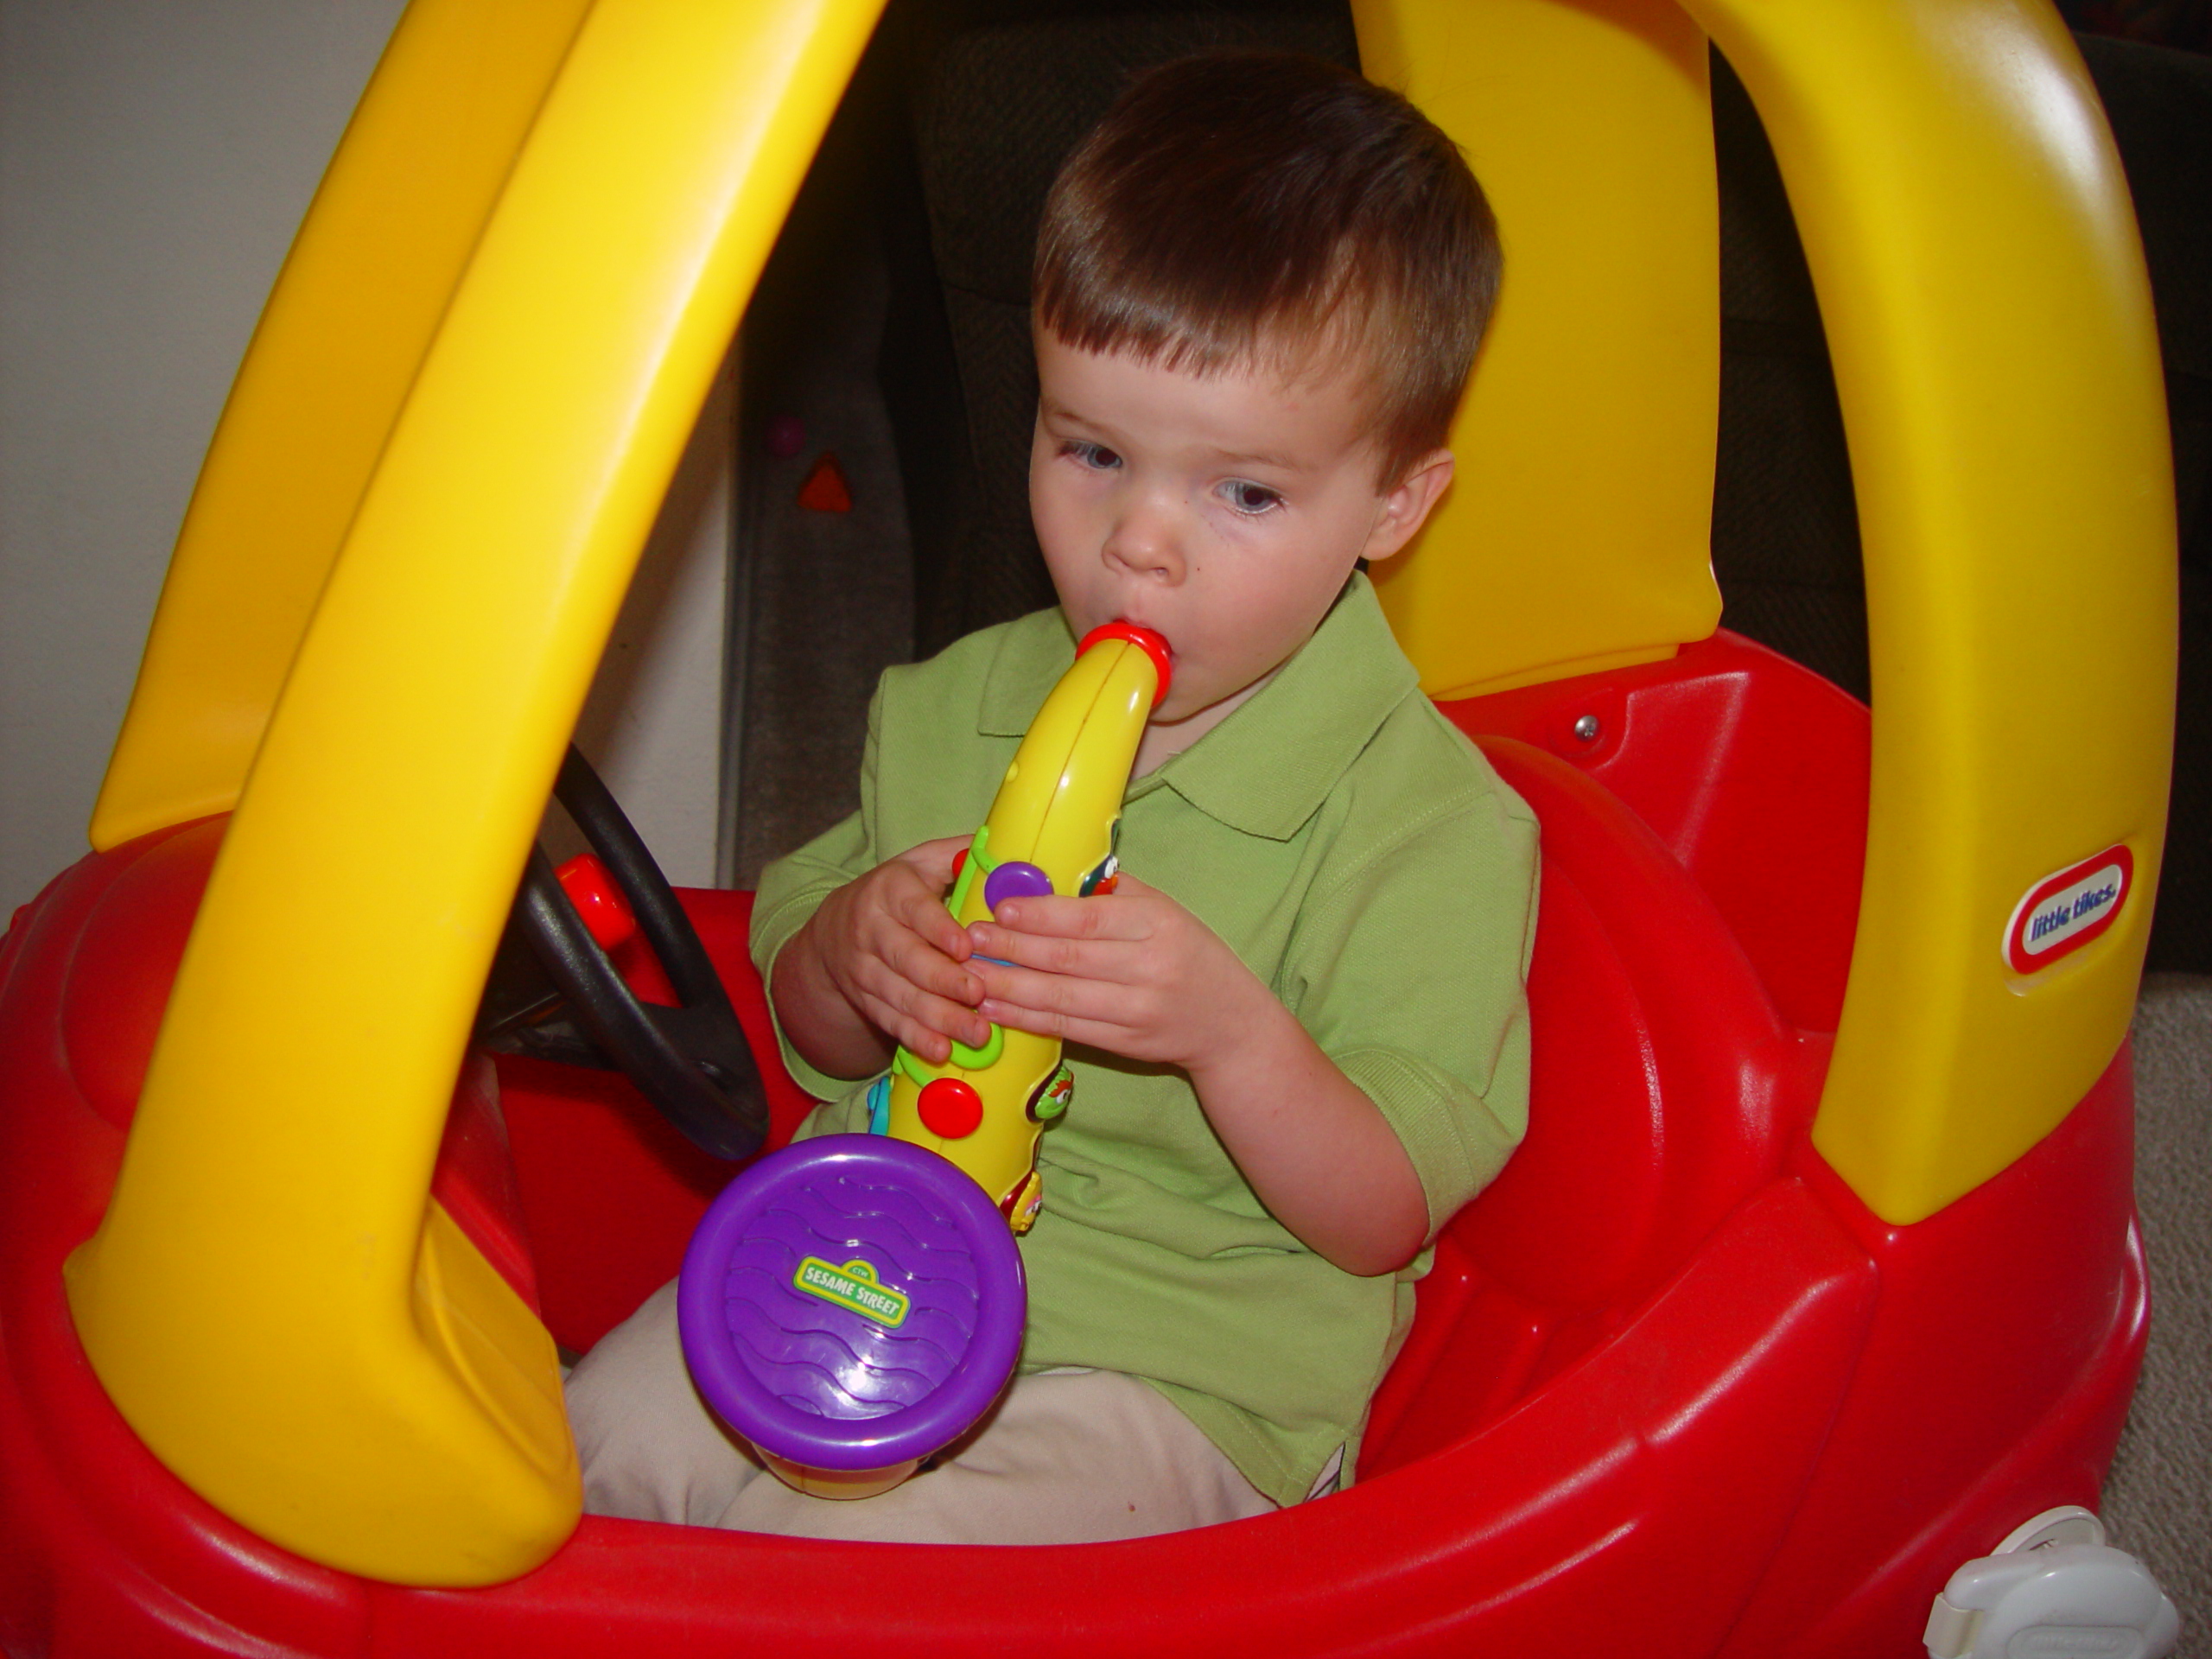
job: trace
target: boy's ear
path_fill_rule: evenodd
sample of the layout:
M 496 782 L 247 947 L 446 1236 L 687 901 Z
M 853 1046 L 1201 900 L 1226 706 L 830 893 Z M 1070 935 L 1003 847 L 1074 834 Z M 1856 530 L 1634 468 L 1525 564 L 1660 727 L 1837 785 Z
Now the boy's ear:
M 1452 478 L 1455 461 L 1450 450 L 1437 449 L 1416 460 L 1395 488 L 1383 497 L 1380 512 L 1361 556 L 1371 563 L 1387 559 L 1401 550 L 1418 531 Z

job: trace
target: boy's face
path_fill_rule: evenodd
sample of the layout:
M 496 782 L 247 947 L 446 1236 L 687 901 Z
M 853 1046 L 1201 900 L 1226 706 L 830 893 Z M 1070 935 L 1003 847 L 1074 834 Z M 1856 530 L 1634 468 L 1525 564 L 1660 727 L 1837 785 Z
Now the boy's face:
M 1151 765 L 1190 745 L 1263 683 L 1313 633 L 1359 558 L 1386 558 L 1411 537 L 1451 474 L 1448 452 L 1427 455 L 1395 486 L 1377 491 L 1368 400 L 1348 372 L 1286 382 L 1271 372 L 1232 370 L 1200 376 L 1118 355 L 1076 351 L 1039 329 L 1036 340 L 1041 396 L 1030 470 L 1033 523 L 1061 602 L 1078 636 L 1118 617 L 1166 635 L 1175 658 L 1170 696 L 1155 710 L 1147 747 Z

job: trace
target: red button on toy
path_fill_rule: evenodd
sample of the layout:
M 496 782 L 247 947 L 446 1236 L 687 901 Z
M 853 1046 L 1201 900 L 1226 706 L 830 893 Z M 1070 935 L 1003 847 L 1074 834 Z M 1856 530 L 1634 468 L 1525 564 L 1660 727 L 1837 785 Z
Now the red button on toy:
M 983 1106 L 978 1092 L 968 1083 L 956 1078 L 938 1078 L 926 1084 L 920 1092 L 917 1106 L 924 1126 L 934 1134 L 946 1140 L 958 1140 L 971 1135 L 981 1125 Z
M 612 950 L 635 936 L 639 927 L 635 914 L 605 865 L 594 855 L 583 854 L 565 861 L 555 874 L 592 936 L 603 950 Z

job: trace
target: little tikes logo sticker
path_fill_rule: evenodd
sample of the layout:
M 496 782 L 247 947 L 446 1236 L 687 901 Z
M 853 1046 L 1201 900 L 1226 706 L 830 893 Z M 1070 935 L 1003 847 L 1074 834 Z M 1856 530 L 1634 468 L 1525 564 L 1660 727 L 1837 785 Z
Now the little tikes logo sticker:
M 2133 852 L 2123 843 L 2049 876 L 2031 888 L 2016 907 L 2005 932 L 2004 954 L 2008 965 L 2019 976 L 2035 973 L 2093 941 L 2111 927 L 2127 901 L 2134 881 Z
M 855 1259 L 838 1267 L 813 1255 L 804 1259 L 791 1279 L 794 1288 L 890 1328 L 897 1328 L 906 1317 L 911 1300 L 906 1294 L 880 1284 L 874 1265 L 863 1259 Z

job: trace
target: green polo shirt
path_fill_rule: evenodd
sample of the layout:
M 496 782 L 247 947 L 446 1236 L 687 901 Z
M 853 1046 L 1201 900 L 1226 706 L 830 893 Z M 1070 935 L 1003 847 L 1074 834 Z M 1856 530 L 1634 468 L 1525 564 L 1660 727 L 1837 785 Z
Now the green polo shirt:
M 1498 1172 L 1525 1128 L 1530 1051 L 1524 984 L 1535 918 L 1536 825 L 1532 813 L 1425 697 L 1362 574 L 1277 677 L 1191 748 L 1130 785 L 1118 844 L 1123 868 L 1179 900 L 1230 944 L 1387 1117 L 1420 1173 L 1433 1231 Z M 1042 1139 L 1043 1211 L 1022 1245 L 1031 1296 L 1023 1369 L 1083 1365 L 1141 1376 L 1171 1399 L 1270 1497 L 1300 1499 L 1338 1447 L 1355 1447 L 1369 1400 L 1403 1337 L 1428 1252 L 1395 1276 L 1354 1277 L 1307 1249 L 1267 1211 L 1218 1141 L 1183 1073 L 1071 1044 L 1074 1103 Z M 752 949 L 763 971 L 830 891 L 918 842 L 973 833 L 1033 716 L 1074 656 L 1068 625 L 1055 609 L 965 638 L 929 663 L 888 671 L 872 705 L 859 813 L 763 873 Z M 865 1128 L 863 1090 L 808 1066 L 784 1043 L 792 1075 L 824 1100 L 803 1134 Z

